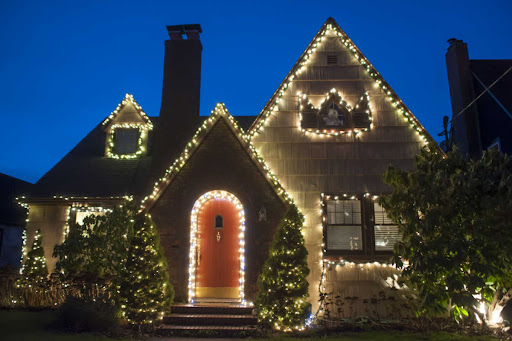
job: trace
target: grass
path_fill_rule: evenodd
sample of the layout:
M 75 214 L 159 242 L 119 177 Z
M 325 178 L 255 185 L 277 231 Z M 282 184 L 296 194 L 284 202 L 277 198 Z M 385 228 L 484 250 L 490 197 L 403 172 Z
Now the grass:
M 467 336 L 451 333 L 440 332 L 424 334 L 404 332 L 375 331 L 377 332 L 370 332 L 352 333 L 340 334 L 336 336 L 304 338 L 303 341 L 359 341 L 363 340 L 392 341 L 471 341 L 496 341 L 497 339 L 492 337 L 476 336 Z M 272 341 L 296 341 L 296 338 L 284 337 L 277 337 L 270 339 Z M 261 339 L 258 341 L 270 341 L 267 339 Z
M 96 340 L 100 341 L 117 340 L 100 335 L 87 333 L 79 334 L 60 332 L 50 329 L 49 326 L 56 321 L 56 313 L 53 311 L 42 311 L 36 312 L 9 310 L 2 310 L 0 313 L 0 339 L 3 341 L 23 341 L 27 340 L 45 341 L 49 340 L 56 341 L 66 341 L 70 340 L 77 341 L 89 341 Z
M 28 340 L 45 341 L 49 340 L 56 341 L 86 341 L 99 340 L 97 341 L 119 340 L 96 334 L 85 333 L 81 334 L 60 332 L 49 328 L 49 326 L 56 321 L 56 313 L 53 311 L 44 311 L 34 312 L 10 310 L 0 310 L 0 340 L 5 341 L 9 341 L 13 340 L 20 341 Z M 464 336 L 459 334 L 439 332 L 426 334 L 386 331 L 369 331 L 358 333 L 346 333 L 323 337 L 306 337 L 301 340 L 306 341 L 353 341 L 360 340 L 395 341 L 496 341 L 496 338 L 480 336 Z M 253 341 L 296 341 L 298 338 L 286 337 L 275 337 L 268 339 L 256 339 Z M 155 340 L 165 340 L 165 338 L 159 338 Z

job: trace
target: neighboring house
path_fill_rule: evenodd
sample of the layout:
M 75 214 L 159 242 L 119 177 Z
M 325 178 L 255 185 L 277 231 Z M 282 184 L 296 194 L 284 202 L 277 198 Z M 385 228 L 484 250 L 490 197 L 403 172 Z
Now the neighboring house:
M 53 246 L 64 241 L 66 230 L 88 213 L 101 211 L 122 201 L 124 195 L 132 195 L 152 217 L 159 230 L 177 300 L 195 302 L 209 297 L 254 301 L 258 289 L 257 281 L 279 222 L 292 199 L 306 216 L 303 233 L 308 251 L 310 300 L 316 313 L 320 294 L 327 293 L 338 301 L 330 316 L 389 316 L 403 311 L 395 285 L 397 270 L 388 265 L 394 243 L 400 238 L 397 228 L 388 218 L 375 199 L 391 190 L 382 181 L 382 175 L 389 164 L 410 171 L 414 166 L 414 157 L 431 138 L 407 107 L 333 19 L 329 17 L 257 117 L 231 116 L 223 104 L 218 104 L 209 117 L 199 117 L 200 74 L 202 46 L 199 37 L 200 25 L 168 26 L 170 40 L 166 41 L 162 103 L 160 117 L 148 117 L 130 95 L 53 168 L 39 180 L 31 196 L 22 201 L 30 206 L 27 228 L 29 245 L 37 228 L 42 229 L 45 251 L 50 269 L 54 268 L 56 260 L 51 258 Z
M 512 154 L 512 96 L 512 59 L 506 60 L 475 60 L 469 59 L 467 44 L 457 39 L 449 39 L 450 45 L 446 54 L 446 60 L 452 107 L 452 124 L 449 144 L 457 145 L 460 151 L 472 157 L 479 158 L 483 150 L 494 148 L 508 154 Z
M 24 181 L 4 174 L 0 174 L 0 268 L 10 267 L 16 269 L 20 267 L 21 263 L 21 256 L 23 239 L 22 238 L 27 216 L 27 210 L 16 203 L 16 197 L 22 193 L 27 193 L 33 185 Z

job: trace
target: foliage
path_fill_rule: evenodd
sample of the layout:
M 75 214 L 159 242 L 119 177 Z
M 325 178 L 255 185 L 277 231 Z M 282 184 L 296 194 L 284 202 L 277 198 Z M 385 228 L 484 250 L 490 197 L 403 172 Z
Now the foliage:
M 44 284 L 46 280 L 48 275 L 48 270 L 44 253 L 44 249 L 42 245 L 43 237 L 42 239 L 41 231 L 37 229 L 34 239 L 31 250 L 27 253 L 27 257 L 21 271 L 21 277 L 19 283 L 21 285 L 39 285 Z
M 162 318 L 164 313 L 169 310 L 172 301 L 174 297 L 174 291 L 169 279 L 166 259 L 160 243 L 158 232 L 149 215 L 145 214 L 138 217 L 134 230 L 134 235 L 130 245 L 125 269 L 123 273 L 120 294 L 122 302 L 123 316 L 130 322 L 137 325 L 150 324 Z
M 71 227 L 67 237 L 63 244 L 55 246 L 53 256 L 58 258 L 57 269 L 62 271 L 68 278 L 87 278 L 93 281 L 101 279 L 118 277 L 124 266 L 127 255 L 127 251 L 133 234 L 133 224 L 136 213 L 135 203 L 127 202 L 119 207 L 115 207 L 104 215 L 90 215 L 84 218 L 83 224 L 77 224 Z
M 59 328 L 76 332 L 99 332 L 112 331 L 119 326 L 119 310 L 115 303 L 106 296 L 98 297 L 95 299 L 86 299 L 69 296 L 63 304 L 59 308 L 57 313 L 58 317 L 55 326 Z
M 434 150 L 423 149 L 416 159 L 416 170 L 405 172 L 390 166 L 384 176 L 384 181 L 393 187 L 394 193 L 379 199 L 389 216 L 398 224 L 403 237 L 402 241 L 395 246 L 395 261 L 399 267 L 404 269 L 403 274 L 418 291 L 420 299 L 418 303 L 417 314 L 425 316 L 439 314 L 449 309 L 456 321 L 485 319 L 479 309 L 481 302 L 492 303 L 494 307 L 506 304 L 506 288 L 511 288 L 512 250 L 512 163 L 509 157 L 496 151 L 485 152 L 479 160 L 467 160 L 455 150 L 445 157 Z M 497 318 L 488 313 L 489 320 Z
M 308 283 L 306 279 L 309 273 L 307 262 L 308 253 L 304 245 L 304 240 L 301 230 L 304 222 L 304 218 L 295 205 L 291 205 L 281 222 L 275 236 L 269 252 L 269 257 L 266 261 L 258 280 L 259 288 L 256 304 L 259 311 L 259 318 L 262 323 L 277 329 L 299 329 L 303 328 L 310 307 L 306 300 L 308 296 Z

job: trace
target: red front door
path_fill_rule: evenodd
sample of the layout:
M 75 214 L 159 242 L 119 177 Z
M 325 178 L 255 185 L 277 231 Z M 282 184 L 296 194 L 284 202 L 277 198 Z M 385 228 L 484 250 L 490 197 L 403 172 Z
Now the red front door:
M 239 298 L 239 271 L 240 267 L 239 254 L 239 243 L 238 239 L 239 231 L 239 219 L 238 211 L 234 203 L 226 199 L 218 198 L 214 198 L 204 203 L 200 209 L 198 215 L 197 242 L 198 246 L 197 251 L 196 297 L 201 298 Z

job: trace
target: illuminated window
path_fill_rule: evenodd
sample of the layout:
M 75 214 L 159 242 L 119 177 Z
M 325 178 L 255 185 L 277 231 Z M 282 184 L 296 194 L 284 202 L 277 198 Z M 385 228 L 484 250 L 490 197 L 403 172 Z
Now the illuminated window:
M 85 218 L 88 216 L 94 215 L 95 216 L 102 216 L 105 214 L 105 210 L 100 211 L 98 210 L 94 210 L 90 209 L 92 210 L 76 211 L 75 219 L 75 223 L 78 224 L 82 225 L 83 223 L 84 218 Z
M 329 200 L 325 203 L 327 208 L 326 245 L 328 250 L 362 250 L 363 246 L 362 229 L 361 202 L 357 200 Z
M 383 207 L 378 204 L 379 203 L 374 203 L 374 225 L 375 247 L 375 251 L 392 251 L 394 246 L 397 241 L 401 240 L 401 236 L 399 232 L 398 226 L 388 217 Z
M 122 128 L 120 129 L 116 129 L 114 133 L 114 137 L 115 153 L 123 155 L 124 154 L 133 154 L 137 152 L 138 148 L 139 130 L 130 128 L 126 129 Z

